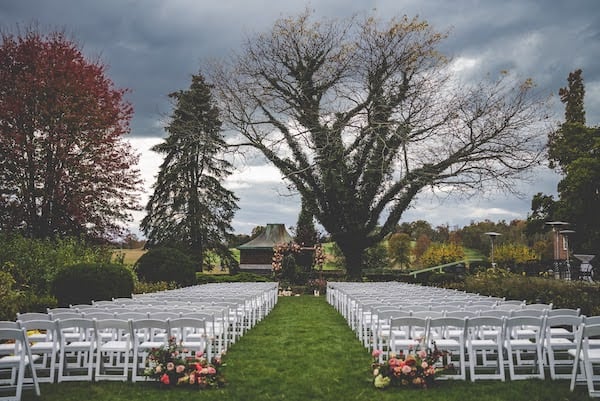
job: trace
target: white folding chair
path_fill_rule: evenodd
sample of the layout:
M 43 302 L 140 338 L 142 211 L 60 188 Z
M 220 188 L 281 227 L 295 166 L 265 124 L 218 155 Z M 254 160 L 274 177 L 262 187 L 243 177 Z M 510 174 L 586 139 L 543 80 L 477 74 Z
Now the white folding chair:
M 0 372 L 5 372 L 10 371 L 10 379 L 7 381 L 0 381 L 0 392 L 11 391 L 12 394 L 0 397 L 1 401 L 20 401 L 24 386 L 25 372 L 28 368 L 31 375 L 32 384 L 35 392 L 38 397 L 40 396 L 40 390 L 35 368 L 32 366 L 36 358 L 31 352 L 25 330 L 17 328 L 0 328 L 0 343 L 10 342 L 14 344 L 14 354 L 10 355 L 0 356 Z
M 211 306 L 209 307 L 200 309 L 200 310 L 183 314 L 182 317 L 187 318 L 193 318 L 205 320 L 206 324 L 206 330 L 208 338 L 212 345 L 212 350 L 215 355 L 220 356 L 226 351 L 229 343 L 229 331 L 234 329 L 229 324 L 229 308 L 225 306 Z
M 407 317 L 391 318 L 390 321 L 389 344 L 389 352 L 398 354 L 401 353 L 407 354 L 421 344 L 425 342 L 428 330 L 428 324 L 429 318 L 425 317 L 421 317 L 405 316 Z
M 131 320 L 133 341 L 133 356 L 132 379 L 133 382 L 147 379 L 143 374 L 147 356 L 150 351 L 154 348 L 159 348 L 168 344 L 169 330 L 169 321 L 158 320 L 154 319 Z M 138 373 L 141 369 L 142 374 Z
M 544 371 L 544 317 L 522 316 L 512 317 L 505 320 L 505 347 L 507 352 L 510 380 L 518 380 L 536 378 L 543 380 L 545 376 Z M 525 327 L 527 334 L 522 333 Z M 520 373 L 525 369 L 526 373 Z
M 571 377 L 570 390 L 573 391 L 579 379 L 578 370 L 580 370 L 588 389 L 588 393 L 590 397 L 600 397 L 600 389 L 595 388 L 595 384 L 599 381 L 598 375 L 594 375 L 594 365 L 597 368 L 600 363 L 600 348 L 590 348 L 589 341 L 590 338 L 600 336 L 600 324 L 588 325 L 583 323 L 580 327 L 577 337 L 577 346 L 575 350 L 568 351 L 574 358 L 572 373 Z
M 129 372 L 129 363 L 133 350 L 132 343 L 133 333 L 130 321 L 115 319 L 107 319 L 105 320 L 94 320 L 95 324 L 96 346 L 96 361 L 94 377 L 96 381 L 107 380 L 114 380 L 127 381 Z
M 69 381 L 92 381 L 93 373 L 93 365 L 95 346 L 96 343 L 94 335 L 94 321 L 90 319 L 78 318 L 80 319 L 73 319 L 57 320 L 57 324 L 59 344 L 58 382 Z
M 56 370 L 58 366 L 58 354 L 59 348 L 58 329 L 57 322 L 53 320 L 31 320 L 22 322 L 20 321 L 16 322 L 27 332 L 28 340 L 31 344 L 30 347 L 32 353 L 41 356 L 32 366 L 36 369 L 37 377 L 39 382 L 45 382 L 54 383 Z M 46 337 L 41 341 L 39 335 L 42 334 Z
M 211 342 L 207 333 L 206 326 L 206 321 L 202 319 L 192 318 L 177 318 L 175 319 L 169 320 L 170 335 L 175 337 L 177 342 L 181 344 L 182 348 L 187 351 L 187 356 L 194 357 L 204 357 L 210 362 L 213 356 L 212 351 Z
M 466 366 L 465 357 L 466 351 L 464 334 L 466 325 L 466 319 L 457 317 L 441 317 L 439 318 L 431 318 L 429 321 L 427 343 L 429 347 L 432 347 L 434 342 L 438 349 L 447 352 L 440 362 L 441 366 L 448 367 L 452 365 L 457 373 L 453 373 L 449 370 L 440 378 L 445 379 L 453 379 L 466 380 Z
M 505 381 L 505 377 L 503 353 L 503 331 L 504 317 L 481 317 L 467 318 L 466 323 L 465 331 L 467 351 L 469 357 L 468 361 L 471 381 L 482 379 L 492 379 Z
M 574 358 L 569 353 L 570 350 L 575 350 L 577 345 L 575 339 L 578 330 L 583 321 L 583 316 L 567 315 L 560 315 L 556 316 L 546 316 L 544 347 L 550 375 L 552 380 L 561 379 L 569 379 L 571 375 Z M 568 369 L 568 372 L 562 373 L 558 371 Z

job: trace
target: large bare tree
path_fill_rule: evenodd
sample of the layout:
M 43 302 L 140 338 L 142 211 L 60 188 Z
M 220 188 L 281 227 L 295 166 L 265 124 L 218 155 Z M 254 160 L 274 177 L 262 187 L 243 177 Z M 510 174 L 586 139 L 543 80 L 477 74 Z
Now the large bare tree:
M 430 188 L 473 194 L 489 187 L 511 190 L 517 177 L 537 163 L 545 136 L 537 125 L 542 119 L 541 107 L 545 104 L 531 95 L 533 86 L 529 79 L 517 84 L 506 72 L 493 82 L 464 85 L 452 76 L 452 64 L 437 49 L 445 34 L 434 31 L 425 21 L 404 17 L 381 21 L 371 17 L 316 21 L 309 11 L 297 16 L 276 21 L 271 31 L 249 38 L 241 53 L 214 69 L 212 76 L 221 99 L 226 123 L 240 134 L 241 144 L 256 148 L 277 167 L 298 192 L 319 221 L 337 243 L 345 256 L 348 277 L 359 279 L 364 250 L 392 232 L 402 215 L 421 191 Z

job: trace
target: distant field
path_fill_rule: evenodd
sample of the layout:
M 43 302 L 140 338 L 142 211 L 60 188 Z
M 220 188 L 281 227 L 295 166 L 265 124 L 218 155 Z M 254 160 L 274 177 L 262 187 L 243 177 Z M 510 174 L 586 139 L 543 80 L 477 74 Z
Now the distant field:
M 140 248 L 136 249 L 120 249 L 113 251 L 113 257 L 119 257 L 120 253 L 124 255 L 124 263 L 128 265 L 133 265 L 143 254 L 147 252 L 147 250 Z

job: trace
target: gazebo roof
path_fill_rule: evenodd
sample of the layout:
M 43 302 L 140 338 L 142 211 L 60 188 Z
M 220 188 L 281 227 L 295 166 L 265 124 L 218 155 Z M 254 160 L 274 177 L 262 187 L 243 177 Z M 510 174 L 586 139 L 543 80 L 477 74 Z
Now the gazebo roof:
M 272 249 L 276 244 L 283 243 L 288 243 L 293 241 L 293 239 L 286 229 L 284 224 L 267 224 L 265 230 L 257 237 L 244 244 L 238 246 L 238 249 Z

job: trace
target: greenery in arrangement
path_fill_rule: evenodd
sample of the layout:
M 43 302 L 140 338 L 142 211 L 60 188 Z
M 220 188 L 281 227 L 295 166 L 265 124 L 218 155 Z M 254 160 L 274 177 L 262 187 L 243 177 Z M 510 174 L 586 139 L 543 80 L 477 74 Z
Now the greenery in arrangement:
M 221 371 L 223 364 L 220 357 L 213 357 L 209 362 L 202 353 L 191 356 L 186 356 L 186 351 L 182 345 L 177 343 L 176 338 L 172 337 L 168 339 L 168 344 L 151 350 L 148 355 L 145 364 L 144 375 L 149 377 L 159 382 L 165 387 L 183 385 L 189 385 L 201 389 L 221 387 L 225 385 L 225 380 Z

